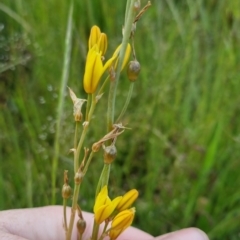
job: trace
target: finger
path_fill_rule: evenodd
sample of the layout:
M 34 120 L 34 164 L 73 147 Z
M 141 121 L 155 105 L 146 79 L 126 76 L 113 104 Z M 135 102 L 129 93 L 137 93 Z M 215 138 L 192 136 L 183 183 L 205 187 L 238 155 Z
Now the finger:
M 52 206 L 50 207 L 46 207 L 26 209 L 9 210 L 0 212 L 0 228 L 2 231 L 2 235 L 4 234 L 12 237 L 6 238 L 13 240 L 20 239 L 31 239 L 40 240 L 45 239 L 52 240 L 56 239 L 61 240 L 65 240 L 65 235 L 63 226 L 62 207 L 58 206 Z M 73 235 L 77 233 L 75 228 Z M 18 238 L 15 236 L 19 236 Z
M 153 239 L 153 238 L 154 237 L 149 234 L 143 231 L 133 227 L 131 227 L 127 228 L 119 237 L 118 240 L 129 240 L 136 239 L 140 240 Z
M 195 228 L 189 228 L 185 229 L 170 233 L 154 238 L 156 240 L 209 240 L 209 239 L 205 233 L 199 229 Z

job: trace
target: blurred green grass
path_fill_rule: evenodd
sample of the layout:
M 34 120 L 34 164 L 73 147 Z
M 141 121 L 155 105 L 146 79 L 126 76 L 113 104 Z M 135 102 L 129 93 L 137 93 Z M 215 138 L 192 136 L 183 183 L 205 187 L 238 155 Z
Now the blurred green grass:
M 240 2 L 236 0 L 185 1 L 169 0 L 152 0 L 152 6 L 138 23 L 135 41 L 137 57 L 142 67 L 140 77 L 135 85 L 133 97 L 124 121 L 132 130 L 126 131 L 118 140 L 118 159 L 113 165 L 110 192 L 114 196 L 135 186 L 140 192 L 140 197 L 137 203 L 137 214 L 135 225 L 155 235 L 185 227 L 196 226 L 207 232 L 211 239 L 239 239 L 240 219 L 239 205 L 240 201 L 240 146 L 240 90 Z M 64 43 L 69 5 L 68 1 L 11 1 L 3 0 L 0 6 L 0 149 L 0 209 L 39 206 L 51 204 L 51 172 L 58 99 L 64 55 Z M 121 29 L 124 17 L 125 2 L 95 1 L 75 1 L 70 75 L 68 85 L 84 98 L 82 82 L 89 30 L 93 24 L 99 25 L 109 38 L 108 56 L 121 41 Z M 56 204 L 61 204 L 61 193 L 63 170 L 67 168 L 72 173 L 72 156 L 68 153 L 71 146 L 74 129 L 71 101 L 66 94 L 64 113 L 61 128 L 59 169 L 57 173 L 57 184 L 58 188 Z M 84 209 L 91 211 L 95 189 L 101 169 L 101 153 L 95 159 L 84 182 L 80 202 Z M 93 130 L 95 138 L 90 132 L 88 140 L 89 144 L 103 136 L 106 123 L 100 115 L 105 112 L 106 99 L 102 99 L 98 107 Z M 124 76 L 120 82 L 117 102 L 118 110 L 123 106 L 129 83 Z

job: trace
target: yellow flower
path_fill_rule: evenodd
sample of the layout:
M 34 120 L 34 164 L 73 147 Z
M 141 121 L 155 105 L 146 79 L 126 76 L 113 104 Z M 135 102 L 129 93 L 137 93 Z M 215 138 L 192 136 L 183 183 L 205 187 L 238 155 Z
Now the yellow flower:
M 88 44 L 89 48 L 90 49 L 96 45 L 97 45 L 99 53 L 102 55 L 104 55 L 106 53 L 107 47 L 107 37 L 105 33 L 102 33 L 99 27 L 95 25 L 95 26 L 92 27 L 91 30 Z
M 88 52 L 86 62 L 84 78 L 83 83 L 85 92 L 90 94 L 95 92 L 99 83 L 100 79 L 103 74 L 109 67 L 112 63 L 116 57 L 117 56 L 114 56 L 111 58 L 103 65 L 101 58 L 101 54 L 99 53 L 97 45 L 94 45 Z
M 116 209 L 121 212 L 122 211 L 129 208 L 137 198 L 139 194 L 137 190 L 135 189 L 133 189 L 124 194 L 121 200 L 117 206 Z
M 125 54 L 123 62 L 121 68 L 121 72 L 127 63 L 129 59 L 131 51 L 131 47 L 129 43 L 128 43 Z M 119 55 L 121 47 L 122 44 L 120 44 L 116 49 L 114 53 L 113 52 L 113 57 L 115 57 L 115 58 L 117 57 L 114 68 L 116 69 L 117 68 L 118 60 Z
M 112 200 L 108 197 L 108 193 L 107 186 L 104 186 L 98 195 L 95 202 L 94 209 L 94 216 L 96 223 L 100 224 L 108 218 L 109 218 L 122 198 L 122 196 L 117 197 L 111 201 Z
M 109 234 L 109 236 L 111 240 L 115 239 L 128 227 L 132 224 L 134 218 L 135 212 L 135 208 L 130 208 L 132 209 L 129 209 L 122 211 L 116 215 L 112 222 L 111 227 Z

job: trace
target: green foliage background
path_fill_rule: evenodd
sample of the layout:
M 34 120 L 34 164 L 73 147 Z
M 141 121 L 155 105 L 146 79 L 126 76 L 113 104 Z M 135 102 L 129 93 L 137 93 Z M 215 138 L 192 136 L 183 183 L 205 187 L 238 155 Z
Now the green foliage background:
M 213 239 L 239 239 L 240 219 L 240 121 L 240 0 L 195 0 L 152 0 L 152 6 L 138 23 L 135 39 L 137 57 L 142 67 L 140 77 L 136 83 L 132 100 L 124 121 L 132 130 L 127 131 L 117 140 L 118 157 L 113 166 L 110 182 L 110 196 L 116 196 L 133 187 L 140 191 L 140 197 L 136 204 L 137 210 L 135 225 L 155 235 L 185 227 L 194 226 L 201 228 Z M 63 63 L 64 43 L 69 5 L 69 1 L 43 1 L 3 0 L 0 4 L 0 177 L 0 209 L 33 207 L 51 204 L 51 171 L 57 106 Z M 82 85 L 88 36 L 92 25 L 96 24 L 109 36 L 108 58 L 120 41 L 125 9 L 125 1 L 95 0 L 90 1 L 76 0 L 74 11 L 73 46 L 71 57 L 71 66 L 68 84 L 81 98 L 86 98 Z M 72 157 L 68 150 L 72 147 L 74 128 L 71 100 L 66 93 L 64 113 L 61 128 L 59 168 L 57 174 L 57 204 L 61 204 L 61 190 L 64 169 L 69 169 L 71 177 L 73 165 Z M 94 193 L 102 165 L 102 157 L 100 152 L 94 160 L 84 181 L 80 201 L 82 208 L 91 212 Z M 105 114 L 107 93 L 99 104 L 86 146 L 90 147 L 93 142 L 101 138 L 105 134 L 106 124 Z M 117 106 L 120 113 L 130 84 L 123 73 L 119 86 Z M 142 1 L 142 5 L 148 1 Z

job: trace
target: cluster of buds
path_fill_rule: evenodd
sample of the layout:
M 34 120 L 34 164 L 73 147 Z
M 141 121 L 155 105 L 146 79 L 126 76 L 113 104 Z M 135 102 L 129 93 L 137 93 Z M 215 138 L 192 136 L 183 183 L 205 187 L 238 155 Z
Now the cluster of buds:
M 113 200 L 109 199 L 107 186 L 104 186 L 99 193 L 96 199 L 94 207 L 94 218 L 96 223 L 100 225 L 102 222 L 109 223 L 111 220 L 111 227 L 106 230 L 105 234 L 109 236 L 111 239 L 115 239 L 127 228 L 132 224 L 134 218 L 135 212 L 135 208 L 130 208 L 138 196 L 138 191 L 135 189 L 128 191 L 125 195 L 116 197 Z

